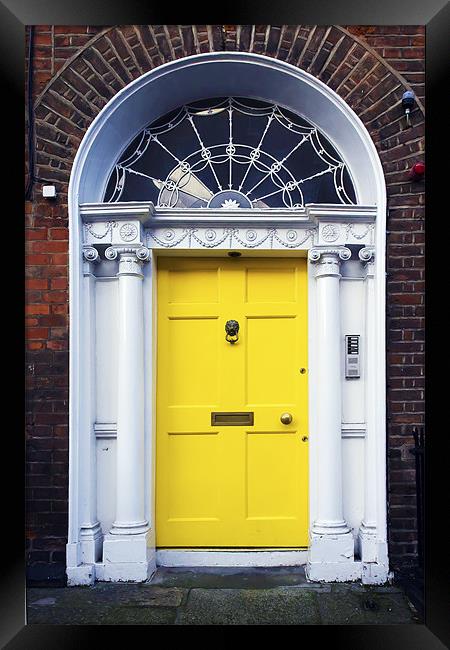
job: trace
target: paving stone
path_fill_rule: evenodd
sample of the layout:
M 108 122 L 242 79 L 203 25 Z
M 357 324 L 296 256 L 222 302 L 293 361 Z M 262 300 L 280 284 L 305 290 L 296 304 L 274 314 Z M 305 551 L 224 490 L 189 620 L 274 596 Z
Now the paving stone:
M 238 568 L 160 568 L 152 582 L 135 584 L 96 583 L 93 587 L 32 587 L 27 590 L 28 622 L 34 624 L 88 625 L 93 624 L 137 624 L 148 625 L 171 624 L 229 625 L 238 624 L 252 625 L 309 624 L 403 624 L 420 622 L 403 591 L 396 586 L 370 586 L 352 583 L 308 583 L 301 568 L 285 568 L 248 569 Z
M 81 625 L 154 625 L 175 624 L 176 610 L 172 608 L 148 607 L 136 607 L 121 605 L 120 606 L 102 607 L 65 608 L 59 607 L 48 608 L 32 606 L 28 608 L 27 623 L 31 625 L 38 624 Z
M 165 588 L 148 584 L 122 584 L 98 583 L 91 587 L 71 587 L 63 589 L 51 588 L 28 589 L 28 601 L 30 605 L 37 605 L 39 600 L 46 600 L 50 598 L 55 602 L 49 603 L 59 607 L 84 607 L 99 606 L 107 604 L 120 604 L 142 606 L 179 607 L 188 590 L 177 588 Z
M 176 610 L 172 608 L 148 607 L 135 607 L 123 606 L 110 608 L 105 614 L 101 623 L 106 625 L 117 624 L 143 624 L 147 625 L 172 624 L 175 622 L 176 614 Z
M 48 597 L 44 597 L 46 598 L 41 598 L 33 602 L 33 605 L 42 606 L 54 605 L 56 602 L 56 598 Z
M 323 624 L 339 625 L 352 624 L 390 624 L 415 623 L 416 621 L 405 597 L 400 594 L 392 594 L 380 595 L 379 593 L 365 594 L 357 590 L 340 591 L 320 594 L 318 600 L 320 612 Z
M 111 599 L 117 603 L 122 602 L 126 604 L 133 604 L 139 606 L 178 607 L 183 600 L 183 596 L 187 594 L 187 590 L 176 587 L 166 587 L 156 586 L 146 583 L 138 585 L 120 585 L 123 587 L 118 594 L 112 594 L 111 585 L 104 584 L 94 593 L 97 600 Z
M 280 587 L 275 589 L 266 590 L 244 589 L 194 589 L 190 592 L 185 610 L 178 615 L 177 624 L 188 625 L 250 625 L 254 624 L 269 625 L 278 625 L 319 624 L 320 620 L 317 603 L 318 594 L 301 589 L 286 587 Z

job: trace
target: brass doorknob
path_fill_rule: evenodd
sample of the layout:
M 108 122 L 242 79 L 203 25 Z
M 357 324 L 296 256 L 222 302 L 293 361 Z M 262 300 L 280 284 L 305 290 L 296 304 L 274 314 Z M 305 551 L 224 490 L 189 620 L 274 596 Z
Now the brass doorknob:
M 289 413 L 284 413 L 280 416 L 280 420 L 283 424 L 287 425 L 291 423 L 293 418 L 292 419 L 292 415 Z

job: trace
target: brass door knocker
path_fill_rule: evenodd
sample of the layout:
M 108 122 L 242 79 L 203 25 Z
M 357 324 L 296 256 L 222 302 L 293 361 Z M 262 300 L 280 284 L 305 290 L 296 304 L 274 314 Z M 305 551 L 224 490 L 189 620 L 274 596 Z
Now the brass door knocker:
M 238 341 L 239 337 L 238 335 L 239 329 L 239 323 L 235 320 L 228 320 L 225 325 L 226 337 L 226 341 L 232 344 Z

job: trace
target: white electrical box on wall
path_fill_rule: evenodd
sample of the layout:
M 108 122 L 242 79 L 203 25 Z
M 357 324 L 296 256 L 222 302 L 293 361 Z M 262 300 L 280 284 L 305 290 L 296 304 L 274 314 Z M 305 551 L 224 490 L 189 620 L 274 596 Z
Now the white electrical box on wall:
M 345 375 L 347 379 L 352 378 L 360 378 L 360 335 L 345 335 Z
M 42 193 L 44 198 L 55 198 L 56 196 L 56 187 L 53 185 L 44 185 L 42 188 Z

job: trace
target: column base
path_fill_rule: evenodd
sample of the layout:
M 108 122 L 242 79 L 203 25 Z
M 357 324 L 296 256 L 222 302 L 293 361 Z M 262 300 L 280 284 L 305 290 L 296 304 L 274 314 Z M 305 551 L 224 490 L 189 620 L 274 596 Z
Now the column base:
M 326 582 L 347 582 L 360 580 L 364 584 L 384 584 L 392 578 L 388 568 L 387 549 L 386 543 L 378 541 L 373 534 L 373 530 L 366 527 L 361 527 L 359 537 L 361 545 L 362 560 L 354 560 L 354 547 L 355 541 L 351 533 L 340 535 L 320 535 L 313 532 L 311 536 L 311 543 L 306 570 L 307 580 Z M 374 557 L 374 561 L 369 561 L 366 557 Z
M 326 563 L 312 562 L 308 562 L 306 566 L 306 575 L 308 580 L 315 582 L 353 582 L 361 579 L 361 561 L 349 561 L 351 560 L 343 562 L 332 562 Z
M 140 535 L 148 531 L 149 527 L 148 521 L 144 520 L 136 522 L 114 522 L 112 527 L 109 533 L 110 535 L 119 536 Z
M 362 580 L 363 584 L 384 584 L 390 581 L 393 576 L 389 570 L 389 564 L 387 548 L 387 542 L 378 540 L 375 541 L 371 538 L 369 550 L 375 558 L 372 562 L 362 555 Z
M 66 571 L 67 577 L 67 586 L 91 586 L 95 583 L 96 574 L 95 565 L 83 564 L 83 565 L 72 567 L 67 567 Z
M 306 572 L 308 579 L 313 581 L 340 582 L 357 580 L 361 578 L 361 562 L 354 561 L 354 539 L 351 532 L 347 532 L 343 534 L 319 534 L 313 531 L 311 534 L 311 542 Z
M 145 534 L 123 535 L 107 535 L 104 540 L 103 547 L 103 562 L 96 567 L 97 579 L 101 581 L 140 582 L 148 580 L 156 571 L 156 556 L 155 549 L 149 546 L 149 539 L 152 533 L 148 530 Z
M 383 584 L 390 581 L 391 575 L 386 565 L 376 562 L 369 563 L 365 562 L 362 562 L 362 572 L 361 579 L 363 584 L 374 584 L 378 585 Z
M 153 531 L 147 529 L 145 534 L 126 536 L 108 535 L 104 537 L 103 546 L 103 561 L 90 562 L 85 559 L 84 550 L 93 540 L 74 543 L 66 544 L 67 586 L 92 586 L 96 580 L 100 581 L 123 582 L 144 582 L 150 579 L 156 571 L 156 556 Z M 101 545 L 101 538 L 96 538 L 95 543 Z
M 66 544 L 66 564 L 67 586 L 89 586 L 93 584 L 95 580 L 95 567 L 93 563 L 83 563 L 82 556 L 82 542 L 75 542 Z
M 377 548 L 378 544 L 377 535 L 377 531 L 375 526 L 367 526 L 362 524 L 359 530 L 358 537 L 360 545 L 360 551 L 362 562 L 377 562 Z
M 344 520 L 340 521 L 326 522 L 323 523 L 319 522 L 315 522 L 312 528 L 312 532 L 313 534 L 322 536 L 323 535 L 327 536 L 332 535 L 344 535 L 350 533 L 350 529 Z
M 335 563 L 353 561 L 354 557 L 354 538 L 351 532 L 340 534 L 329 533 L 327 534 L 319 534 L 314 531 L 311 534 L 311 541 L 309 555 L 309 561 L 315 563 Z
M 138 563 L 124 563 L 100 564 L 96 566 L 96 579 L 101 582 L 145 582 L 151 579 L 156 571 L 156 564 L 154 558 L 153 561 Z
M 91 526 L 82 526 L 80 532 L 80 559 L 82 564 L 93 564 L 101 559 L 103 536 L 100 524 L 98 522 Z

